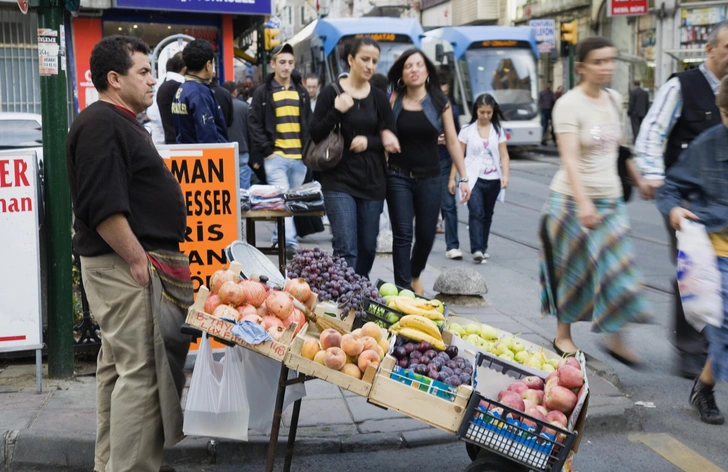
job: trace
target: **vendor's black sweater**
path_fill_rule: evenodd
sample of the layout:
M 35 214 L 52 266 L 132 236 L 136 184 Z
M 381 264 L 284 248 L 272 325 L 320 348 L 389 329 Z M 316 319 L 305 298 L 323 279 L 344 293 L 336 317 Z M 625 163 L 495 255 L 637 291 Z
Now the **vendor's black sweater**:
M 76 252 L 82 256 L 97 256 L 112 252 L 111 248 L 96 231 L 98 225 L 114 214 L 122 214 L 126 217 L 133 232 L 145 250 L 166 249 L 177 249 L 184 238 L 186 227 L 186 208 L 179 182 L 167 168 L 155 147 L 148 132 L 139 124 L 131 112 L 106 102 L 98 101 L 89 106 L 74 120 L 68 135 L 66 149 L 67 170 L 75 218 L 75 234 L 73 242 Z
M 384 128 L 396 133 L 394 117 L 385 94 L 373 86 L 370 93 L 364 100 L 354 100 L 354 106 L 344 115 L 334 107 L 336 92 L 332 85 L 328 85 L 320 93 L 309 129 L 311 139 L 315 142 L 320 142 L 333 130 L 336 124 L 340 123 L 344 140 L 344 152 L 340 162 L 333 170 L 319 173 L 319 180 L 324 191 L 336 191 L 346 193 L 354 197 L 369 200 L 384 200 L 386 195 L 386 159 L 380 133 Z M 368 143 L 367 149 L 359 154 L 348 150 L 355 136 L 366 136 Z

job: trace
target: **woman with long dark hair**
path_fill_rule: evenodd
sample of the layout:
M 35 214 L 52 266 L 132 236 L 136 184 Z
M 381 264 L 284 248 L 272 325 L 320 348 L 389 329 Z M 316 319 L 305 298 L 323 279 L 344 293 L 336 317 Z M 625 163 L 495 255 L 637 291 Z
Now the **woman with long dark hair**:
M 322 186 L 326 210 L 332 230 L 334 255 L 344 258 L 357 274 L 368 276 L 375 258 L 380 216 L 386 194 L 386 164 L 385 151 L 396 152 L 399 148 L 395 134 L 395 122 L 386 94 L 369 83 L 376 70 L 380 52 L 380 45 L 372 38 L 365 37 L 354 40 L 347 56 L 350 68 L 349 74 L 324 88 L 320 93 L 309 129 L 311 138 L 315 143 L 323 140 L 339 124 L 345 141 L 343 157 L 337 166 L 331 170 L 319 173 L 319 180 Z
M 620 116 L 621 95 L 604 87 L 612 80 L 617 52 L 611 40 L 600 37 L 590 37 L 578 44 L 576 70 L 581 76 L 581 83 L 556 102 L 553 118 L 562 165 L 552 180 L 549 199 L 545 205 L 539 233 L 543 249 L 540 267 L 542 312 L 557 316 L 557 333 L 553 345 L 557 353 L 573 353 L 577 348 L 571 336 L 571 324 L 580 321 L 591 321 L 592 331 L 611 334 L 606 347 L 609 354 L 627 365 L 639 363 L 639 359 L 624 343 L 621 335 L 626 324 L 644 320 L 648 315 L 648 302 L 642 290 L 642 276 L 636 266 L 621 183 L 617 170 L 618 149 L 623 138 Z
M 470 124 L 462 129 L 458 137 L 465 155 L 465 168 L 472 179 L 469 183 L 471 196 L 468 202 L 469 214 L 469 228 L 471 253 L 475 263 L 480 263 L 489 258 L 488 249 L 489 236 L 495 204 L 498 199 L 503 200 L 505 190 L 509 184 L 510 164 L 506 141 L 506 136 L 500 124 L 503 115 L 496 100 L 490 94 L 481 94 L 475 101 L 472 108 L 472 118 Z M 455 170 L 453 166 L 450 177 L 449 188 L 452 193 L 455 189 Z
M 468 175 L 465 169 L 462 150 L 458 143 L 451 106 L 447 98 L 440 89 L 434 64 L 418 49 L 413 48 L 404 52 L 392 66 L 388 75 L 394 91 L 392 102 L 401 152 L 389 155 L 389 167 L 387 181 L 387 200 L 393 232 L 393 259 L 395 284 L 405 287 L 411 287 L 417 294 L 422 294 L 424 289 L 420 276 L 425 267 L 434 242 L 441 201 L 441 172 L 437 145 L 439 136 L 444 133 L 446 145 L 455 165 L 461 176 L 462 203 L 469 199 Z

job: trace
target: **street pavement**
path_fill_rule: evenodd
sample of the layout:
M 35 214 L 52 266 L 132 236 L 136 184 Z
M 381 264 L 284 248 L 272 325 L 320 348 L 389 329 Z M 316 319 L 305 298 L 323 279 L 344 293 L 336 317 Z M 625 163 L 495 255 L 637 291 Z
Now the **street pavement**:
M 728 470 L 728 451 L 725 447 L 726 427 L 702 425 L 686 402 L 691 382 L 673 375 L 674 352 L 669 342 L 671 317 L 669 278 L 674 274 L 667 257 L 666 234 L 660 217 L 653 204 L 636 200 L 629 205 L 638 262 L 645 275 L 654 315 L 653 324 L 634 327 L 629 334 L 629 343 L 646 362 L 646 369 L 636 372 L 610 359 L 601 349 L 602 336 L 590 332 L 588 324 L 574 326 L 575 343 L 591 355 L 589 378 L 593 390 L 586 432 L 575 463 L 579 471 L 697 471 Z M 439 234 L 423 280 L 430 296 L 435 278 L 447 267 L 472 266 L 482 274 L 489 288 L 486 307 L 451 307 L 452 311 L 518 334 L 533 342 L 549 346 L 555 331 L 555 320 L 540 317 L 539 305 L 537 224 L 541 208 L 547 196 L 550 179 L 558 167 L 558 158 L 544 154 L 522 154 L 512 161 L 511 184 L 504 204 L 497 205 L 489 250 L 490 261 L 476 266 L 468 259 L 467 207 L 459 206 L 461 248 L 467 257 L 462 261 L 446 260 L 444 236 Z M 293 470 L 404 471 L 419 467 L 425 470 L 462 470 L 469 462 L 464 446 L 453 437 L 394 412 L 369 405 L 361 398 L 318 380 L 307 383 L 308 396 L 303 402 Z M 33 394 L 32 368 L 15 362 L 0 372 L 0 436 L 5 439 L 0 450 L 0 471 L 5 461 L 9 470 L 89 470 L 93 460 L 93 434 L 95 422 L 93 377 L 79 377 L 71 381 L 46 382 L 45 394 Z M 252 436 L 249 443 L 220 440 L 214 458 L 209 457 L 207 438 L 190 438 L 166 452 L 166 461 L 184 471 L 262 471 L 267 443 L 265 436 Z M 390 256 L 378 257 L 371 277 L 393 280 Z M 318 246 L 330 251 L 330 236 L 328 232 L 301 239 L 302 246 Z M 724 385 L 717 393 L 718 404 L 728 410 L 728 396 Z M 265 226 L 258 231 L 259 243 L 270 241 L 270 228 Z M 285 413 L 281 442 L 287 438 L 290 410 Z M 699 461 L 710 460 L 715 470 Z

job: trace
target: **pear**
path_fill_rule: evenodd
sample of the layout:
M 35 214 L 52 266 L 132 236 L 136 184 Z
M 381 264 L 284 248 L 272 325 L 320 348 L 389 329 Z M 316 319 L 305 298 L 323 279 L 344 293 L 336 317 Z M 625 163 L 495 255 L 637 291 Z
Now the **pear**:
M 510 361 L 514 361 L 514 355 L 512 351 L 508 350 L 507 350 L 498 355 L 498 357 L 509 360 Z
M 514 340 L 512 345 L 511 350 L 515 353 L 523 352 L 525 349 L 525 344 L 520 341 L 516 340 Z
M 447 329 L 452 332 L 457 332 L 464 331 L 463 327 L 460 324 L 456 323 L 452 323 L 448 325 Z
M 529 359 L 530 355 L 527 351 L 523 350 L 524 351 L 517 352 L 515 355 L 515 359 L 518 363 L 523 364 Z
M 514 356 L 513 352 L 511 350 L 506 344 L 501 341 L 497 343 L 496 344 L 496 351 L 498 355 L 509 353 L 513 356 Z
M 467 342 L 476 346 L 478 345 L 478 341 L 480 338 L 475 334 L 467 334 L 463 339 Z
M 504 344 L 509 350 L 513 351 L 512 346 L 513 348 L 513 344 L 514 338 L 512 337 L 506 337 L 500 340 L 500 342 Z
M 550 373 L 554 372 L 556 369 L 550 363 L 546 363 L 541 366 L 541 370 L 545 372 Z
M 498 334 L 496 329 L 488 325 L 483 324 L 480 330 L 480 334 L 483 339 L 490 340 L 495 340 L 498 338 Z
M 554 370 L 558 368 L 558 365 L 561 359 L 553 358 L 555 359 L 548 359 L 546 362 L 547 364 L 551 366 Z
M 480 326 L 481 325 L 473 323 L 475 324 L 470 324 L 466 326 L 465 327 L 465 331 L 468 335 L 472 334 L 475 335 L 479 335 L 480 333 Z
M 543 364 L 536 356 L 532 356 L 523 364 L 526 365 L 526 366 L 541 370 L 542 368 L 542 364 Z

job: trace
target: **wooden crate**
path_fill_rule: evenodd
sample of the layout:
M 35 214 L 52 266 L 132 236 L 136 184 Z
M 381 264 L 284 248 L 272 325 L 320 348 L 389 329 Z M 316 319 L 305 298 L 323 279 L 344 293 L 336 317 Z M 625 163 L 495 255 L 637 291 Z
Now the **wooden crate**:
M 233 334 L 232 330 L 235 325 L 234 323 L 221 319 L 204 312 L 204 305 L 209 295 L 209 290 L 203 286 L 199 290 L 195 302 L 188 311 L 186 323 L 207 333 L 218 338 L 233 342 L 272 359 L 282 362 L 289 350 L 297 326 L 294 322 L 286 330 L 279 341 L 270 340 L 256 345 L 251 345 Z M 305 334 L 308 327 L 308 323 L 306 323 L 298 335 Z
M 459 428 L 464 416 L 473 389 L 469 386 L 458 386 L 455 401 L 448 401 L 426 392 L 422 391 L 390 378 L 396 359 L 388 354 L 383 361 L 373 383 L 369 396 L 369 402 L 386 408 L 395 410 L 403 414 L 450 433 L 455 433 Z
M 313 310 L 316 315 L 326 319 L 343 330 L 345 333 L 349 333 L 353 331 L 353 325 L 356 318 L 355 311 L 352 309 L 344 320 L 326 315 L 323 310 L 319 310 L 317 306 Z M 309 323 L 309 326 L 307 332 L 312 335 L 317 336 L 321 334 L 317 326 L 313 323 Z M 316 294 L 312 294 L 313 298 Z
M 290 349 L 284 361 L 286 366 L 303 374 L 318 378 L 338 386 L 356 394 L 366 397 L 369 393 L 372 386 L 372 382 L 377 371 L 377 367 L 369 366 L 363 376 L 361 380 L 354 378 L 339 371 L 334 370 L 299 355 L 304 342 L 307 338 L 318 339 L 308 334 L 304 336 L 299 335 L 294 340 Z

